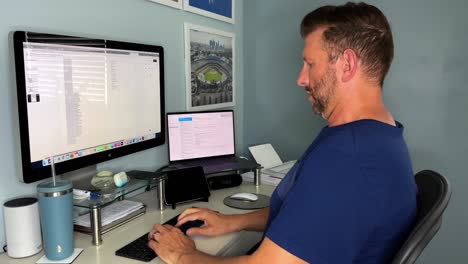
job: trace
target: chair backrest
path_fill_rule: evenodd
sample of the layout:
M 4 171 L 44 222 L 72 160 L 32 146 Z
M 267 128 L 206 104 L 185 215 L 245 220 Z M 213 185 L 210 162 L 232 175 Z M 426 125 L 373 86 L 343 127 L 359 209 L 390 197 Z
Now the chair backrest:
M 449 202 L 451 194 L 451 190 L 450 185 L 446 178 L 436 172 L 429 170 L 423 170 L 415 175 L 416 183 L 418 187 L 417 205 L 418 207 L 416 220 L 413 229 L 404 243 L 395 256 L 391 263 L 394 264 L 409 264 L 414 263 L 427 245 L 440 228 L 442 221 L 442 215 Z

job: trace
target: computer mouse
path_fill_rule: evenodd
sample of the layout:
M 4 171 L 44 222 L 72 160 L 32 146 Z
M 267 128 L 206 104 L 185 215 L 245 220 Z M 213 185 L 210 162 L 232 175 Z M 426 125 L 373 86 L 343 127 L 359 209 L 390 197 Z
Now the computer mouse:
M 230 196 L 231 199 L 246 201 L 254 201 L 258 200 L 258 196 L 252 193 L 237 193 Z

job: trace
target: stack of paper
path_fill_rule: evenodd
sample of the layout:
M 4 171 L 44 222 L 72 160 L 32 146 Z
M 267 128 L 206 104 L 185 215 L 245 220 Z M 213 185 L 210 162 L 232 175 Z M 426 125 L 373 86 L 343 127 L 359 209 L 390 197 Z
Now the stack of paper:
M 263 168 L 261 171 L 261 183 L 276 186 L 283 178 L 289 171 L 294 165 L 296 161 L 294 160 L 283 163 L 271 144 L 263 144 L 249 147 L 249 150 L 257 163 L 261 165 Z M 253 181 L 254 172 L 248 172 L 241 175 L 245 181 Z
M 289 161 L 277 166 L 266 168 L 265 167 L 262 171 L 262 173 L 264 173 L 272 175 L 286 175 L 289 171 L 294 165 L 296 161 L 297 160 L 293 160 Z
M 131 213 L 136 211 L 144 206 L 143 203 L 127 200 L 121 200 L 123 201 L 118 201 L 111 204 L 101 209 L 101 225 L 104 226 L 119 219 L 128 215 Z M 89 213 L 79 216 L 74 219 L 74 224 L 86 227 L 90 227 L 91 226 Z
M 276 186 L 279 184 L 283 177 L 283 175 L 278 176 L 265 174 L 266 173 L 261 173 L 261 177 L 260 178 L 261 184 L 265 184 L 269 185 Z M 253 182 L 254 174 L 254 172 L 250 172 L 252 171 L 241 174 L 241 175 L 244 181 Z

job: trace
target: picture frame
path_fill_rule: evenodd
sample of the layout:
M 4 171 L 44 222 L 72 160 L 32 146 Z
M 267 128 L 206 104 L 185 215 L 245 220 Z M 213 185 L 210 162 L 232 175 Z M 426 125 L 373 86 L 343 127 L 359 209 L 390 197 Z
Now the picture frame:
M 215 19 L 234 24 L 235 17 L 234 12 L 235 14 L 235 0 L 184 0 L 184 10 Z
M 157 3 L 172 7 L 178 9 L 182 9 L 182 2 L 184 0 L 148 0 L 148 1 Z
M 193 24 L 184 23 L 185 41 L 185 57 L 186 79 L 186 100 L 187 110 L 207 110 L 235 106 L 235 35 L 232 33 Z

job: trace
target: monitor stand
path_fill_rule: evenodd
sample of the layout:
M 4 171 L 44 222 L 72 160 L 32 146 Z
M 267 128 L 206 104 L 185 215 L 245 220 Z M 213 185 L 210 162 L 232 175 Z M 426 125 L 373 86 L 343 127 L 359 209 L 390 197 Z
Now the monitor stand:
M 73 201 L 74 207 L 77 211 L 79 215 L 89 211 L 90 223 L 91 223 L 90 227 L 81 228 L 75 225 L 75 230 L 90 234 L 92 235 L 92 243 L 97 246 L 101 245 L 102 241 L 102 234 L 114 229 L 144 214 L 146 210 L 146 206 L 144 206 L 140 209 L 105 226 L 102 226 L 101 219 L 101 208 L 111 204 L 115 201 L 124 199 L 124 196 L 130 194 L 134 195 L 148 186 L 147 181 L 135 180 L 124 186 L 124 187 L 107 190 L 100 190 L 98 194 L 100 195 L 80 200 L 78 199 Z M 73 182 L 73 188 L 88 191 L 99 190 L 99 189 L 92 185 L 92 178 L 97 174 L 96 165 L 93 165 L 68 173 L 62 175 L 62 178 Z

